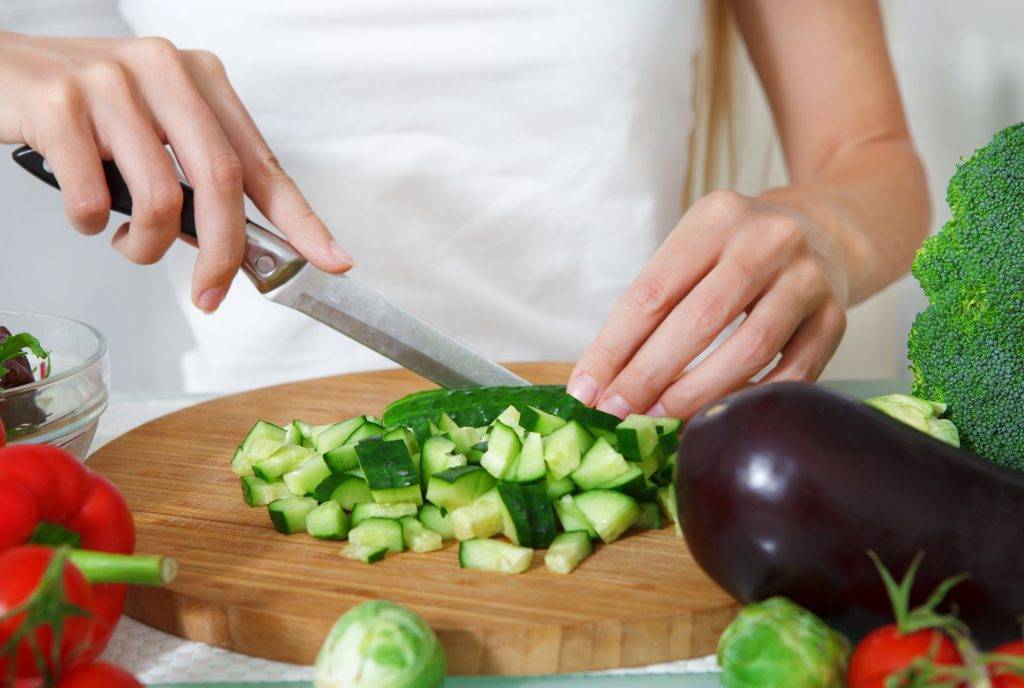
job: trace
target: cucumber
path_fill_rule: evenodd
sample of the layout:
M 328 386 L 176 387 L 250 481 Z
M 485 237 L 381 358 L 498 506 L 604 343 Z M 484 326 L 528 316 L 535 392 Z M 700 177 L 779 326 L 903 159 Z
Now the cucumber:
M 592 426 L 583 426 L 597 439 L 603 438 L 608 444 L 614 448 L 617 448 L 617 437 L 615 431 Z
M 359 427 L 367 422 L 365 416 L 359 416 L 347 420 L 332 424 L 311 438 L 314 447 L 321 453 L 326 453 L 345 444 L 352 435 Z
M 331 500 L 331 495 L 337 487 L 349 477 L 345 474 L 336 474 L 332 473 L 318 483 L 309 495 L 321 503 Z
M 583 457 L 579 465 L 570 475 L 573 481 L 583 490 L 591 490 L 614 479 L 628 470 L 629 466 L 621 454 L 614 449 L 605 438 L 598 438 Z
M 435 434 L 441 434 L 451 432 L 460 428 L 460 426 L 446 413 L 442 412 L 437 420 L 436 427 L 439 432 Z
M 442 509 L 432 504 L 425 504 L 419 511 L 418 518 L 425 527 L 439 534 L 444 541 L 455 539 L 451 518 L 449 513 L 442 513 Z
M 525 431 L 520 424 L 521 412 L 514 406 L 509 406 L 498 415 L 498 417 L 489 425 L 493 428 L 497 423 L 501 423 L 514 430 L 521 440 L 525 435 Z
M 503 482 L 499 481 L 496 487 L 498 494 L 502 520 L 502 533 L 514 544 L 529 547 L 533 547 L 530 523 L 526 501 L 521 486 L 517 483 Z
M 663 464 L 654 473 L 651 477 L 651 481 L 656 485 L 662 486 L 667 485 L 671 485 L 676 468 L 676 454 L 670 454 Z
M 542 480 L 547 472 L 544 456 L 542 436 L 535 432 L 529 432 L 526 436 L 519 454 L 506 469 L 504 479 L 512 482 L 525 483 L 538 481 Z
M 474 538 L 487 538 L 502 532 L 504 524 L 500 498 L 496 489 L 492 489 L 469 504 L 458 508 L 451 512 L 451 516 L 454 534 L 456 539 L 463 540 Z
M 334 473 L 343 473 L 359 466 L 356 451 L 356 447 L 361 440 L 383 434 L 385 427 L 373 421 L 368 416 L 364 416 L 364 422 L 356 428 L 343 445 L 329 451 L 324 454 L 325 461 Z
M 443 545 L 442 536 L 434 531 L 427 528 L 413 516 L 408 516 L 398 519 L 402 527 L 403 539 L 407 548 L 414 552 L 426 552 L 440 550 Z
M 305 532 L 307 515 L 317 506 L 316 500 L 304 497 L 286 497 L 272 501 L 268 505 L 268 512 L 274 529 L 283 534 L 291 534 L 299 532 Z
M 417 506 L 411 503 L 379 504 L 371 502 L 356 504 L 352 511 L 351 521 L 353 526 L 357 526 L 368 519 L 375 518 L 399 519 L 406 516 L 411 516 L 417 514 Z
M 513 428 L 500 421 L 496 421 L 488 435 L 487 448 L 480 461 L 480 465 L 495 478 L 502 478 L 505 473 L 522 449 L 522 443 L 520 437 Z
M 543 436 L 548 435 L 566 424 L 566 420 L 536 407 L 532 406 L 527 406 L 521 411 L 520 424 L 523 429 L 529 432 L 536 432 Z
M 641 469 L 635 464 L 627 464 L 627 470 L 614 478 L 598 486 L 599 489 L 613 490 L 622 492 L 640 501 L 654 499 L 656 495 L 656 487 L 649 485 Z
M 413 433 L 406 428 L 402 427 L 385 428 L 382 438 L 385 442 L 397 440 L 402 440 L 406 445 L 409 453 L 412 457 L 420 453 L 420 449 L 418 442 Z
M 268 482 L 272 482 L 298 467 L 314 455 L 314 450 L 300 446 L 290 445 L 283 445 L 266 458 L 252 465 L 254 475 Z
M 461 542 L 459 550 L 459 560 L 461 568 L 491 571 L 506 573 L 521 573 L 528 570 L 532 561 L 533 550 L 497 540 L 475 538 Z
M 445 437 L 452 441 L 455 445 L 453 453 L 466 455 L 468 459 L 472 448 L 483 440 L 484 434 L 472 427 L 461 427 L 443 433 Z
M 399 521 L 388 518 L 370 518 L 361 522 L 350 530 L 348 534 L 349 541 L 353 544 L 386 549 L 391 552 L 401 552 L 404 548 L 403 530 Z
M 492 488 L 496 481 L 487 471 L 480 467 L 467 465 L 448 469 L 432 476 L 428 482 L 426 498 L 430 502 L 440 507 L 450 511 L 467 505 Z
M 353 544 L 349 543 L 340 553 L 342 557 L 360 561 L 367 564 L 375 563 L 384 559 L 389 551 L 387 547 L 377 547 Z
M 243 454 L 241 445 L 238 445 L 234 451 L 230 464 L 231 471 L 240 477 L 254 475 L 250 460 Z
M 419 484 L 419 476 L 407 443 L 403 438 L 385 440 L 381 437 L 371 437 L 361 441 L 355 446 L 360 467 L 363 471 L 375 502 L 384 504 L 402 502 L 412 502 L 422 505 L 422 496 Z
M 583 456 L 595 441 L 593 435 L 579 423 L 575 421 L 571 421 L 543 439 L 544 451 L 544 457 L 549 470 L 556 480 L 568 475 L 578 467 Z
M 656 445 L 653 451 L 634 464 L 640 468 L 646 478 L 650 479 L 661 470 L 664 462 L 664 455 L 659 445 Z
M 552 542 L 545 555 L 545 565 L 548 570 L 554 573 L 565 574 L 571 573 L 581 561 L 592 554 L 593 550 L 590 535 L 585 531 L 568 531 L 558 535 Z
M 255 446 L 262 440 L 268 440 L 279 447 L 285 443 L 286 434 L 286 430 L 282 427 L 264 420 L 258 420 L 247 434 L 243 441 L 241 446 L 244 454 L 254 455 Z
M 641 509 L 635 500 L 627 495 L 618 492 L 605 490 L 592 490 L 575 496 L 574 501 L 602 540 L 607 543 L 615 540 L 625 532 L 640 515 Z
M 320 454 L 314 453 L 307 460 L 294 469 L 284 474 L 283 479 L 285 484 L 293 495 L 302 496 L 313 493 L 322 481 L 332 474 Z
M 674 485 L 670 485 L 659 488 L 657 492 L 657 501 L 661 509 L 663 514 L 670 522 L 674 524 L 676 534 L 681 537 L 682 535 L 681 527 L 678 520 L 677 507 Z
M 269 483 L 255 476 L 241 476 L 240 481 L 244 500 L 249 507 L 264 506 L 275 500 L 290 496 L 289 492 L 283 481 Z
M 654 502 L 640 502 L 641 514 L 633 524 L 632 527 L 638 529 L 647 529 L 660 530 L 662 526 L 661 510 L 658 504 Z
M 373 498 L 365 480 L 359 477 L 349 475 L 345 475 L 343 481 L 330 493 L 330 499 L 339 503 L 346 511 L 353 511 L 356 506 L 360 504 L 373 502 Z
M 655 418 L 658 434 L 658 444 L 665 456 L 672 456 L 678 448 L 682 424 L 682 420 L 674 418 Z
M 575 483 L 568 477 L 564 477 L 560 479 L 555 479 L 549 470 L 546 474 L 545 482 L 548 496 L 552 501 L 556 500 L 565 495 L 573 493 L 576 489 Z
M 577 505 L 572 495 L 565 495 L 553 504 L 563 529 L 567 532 L 582 530 L 588 532 L 591 537 L 596 539 L 599 536 L 597 532 Z
M 311 510 L 306 518 L 306 529 L 309 535 L 319 539 L 342 540 L 346 538 L 350 528 L 349 518 L 338 502 L 327 501 Z
M 435 435 L 428 438 L 423 442 L 421 456 L 421 479 L 424 485 L 428 484 L 430 477 L 449 468 L 468 464 L 466 456 L 454 452 L 456 444 L 444 435 Z
M 547 494 L 546 484 L 540 483 L 521 484 L 522 493 L 526 503 L 531 535 L 531 547 L 546 548 L 556 536 L 557 524 L 555 513 L 551 502 Z
M 300 428 L 294 422 L 285 426 L 285 436 L 284 443 L 298 446 L 302 446 L 303 437 Z
M 653 452 L 658 443 L 658 433 L 655 419 L 647 416 L 632 414 L 617 425 L 615 432 L 617 440 L 617 448 L 624 458 L 630 461 L 639 461 Z

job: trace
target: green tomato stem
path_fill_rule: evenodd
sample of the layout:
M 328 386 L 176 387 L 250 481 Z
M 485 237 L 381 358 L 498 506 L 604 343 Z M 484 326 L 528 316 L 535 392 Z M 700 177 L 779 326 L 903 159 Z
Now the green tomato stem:
M 177 563 L 173 558 L 160 556 L 142 555 L 129 555 L 83 550 L 70 550 L 68 560 L 77 567 L 90 583 L 120 583 L 146 585 L 164 585 L 172 581 L 177 571 Z

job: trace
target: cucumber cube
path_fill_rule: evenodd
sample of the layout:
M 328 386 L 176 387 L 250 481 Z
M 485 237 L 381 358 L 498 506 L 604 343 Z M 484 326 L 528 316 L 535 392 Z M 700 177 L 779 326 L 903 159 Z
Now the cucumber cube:
M 585 531 L 568 531 L 558 535 L 551 544 L 545 555 L 545 565 L 548 570 L 554 573 L 565 574 L 571 573 L 581 561 L 592 554 L 593 548 L 589 534 Z
M 339 503 L 332 501 L 327 501 L 311 510 L 306 518 L 306 529 L 309 535 L 319 539 L 344 540 L 350 529 L 349 519 Z
M 441 535 L 427 528 L 418 520 L 410 515 L 400 519 L 405 544 L 410 551 L 417 552 L 427 552 L 442 549 L 443 541 Z

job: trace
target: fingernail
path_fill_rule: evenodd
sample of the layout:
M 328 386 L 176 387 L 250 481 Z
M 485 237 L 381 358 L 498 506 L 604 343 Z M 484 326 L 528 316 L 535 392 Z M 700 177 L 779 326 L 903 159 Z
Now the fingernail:
M 588 406 L 595 401 L 598 390 L 598 386 L 597 382 L 592 376 L 587 373 L 580 373 L 572 378 L 567 387 L 567 393 L 582 403 Z
M 653 417 L 666 417 L 667 413 L 665 407 L 660 403 L 662 402 L 657 402 L 647 411 L 645 415 Z
M 350 269 L 354 264 L 353 260 L 350 254 L 343 249 L 336 241 L 331 240 L 329 244 L 329 248 L 332 254 L 343 264 L 343 269 Z
M 598 405 L 597 409 L 616 416 L 623 419 L 631 413 L 631 408 L 628 402 L 618 394 L 615 394 L 606 398 Z
M 222 288 L 210 288 L 201 293 L 197 301 L 198 308 L 207 314 L 213 313 L 218 307 L 226 294 L 226 290 Z

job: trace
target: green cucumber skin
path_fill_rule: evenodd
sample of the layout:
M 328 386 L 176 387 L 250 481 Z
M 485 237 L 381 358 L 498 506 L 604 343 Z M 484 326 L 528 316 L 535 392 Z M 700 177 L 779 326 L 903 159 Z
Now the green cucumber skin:
M 556 536 L 557 532 L 557 523 L 553 505 L 547 494 L 547 486 L 543 483 L 520 484 L 526 505 L 530 526 L 532 546 L 536 548 L 547 548 Z
M 525 547 L 534 547 L 528 507 L 522 487 L 519 483 L 499 481 L 497 485 L 498 494 L 511 520 L 511 525 L 515 532 L 506 534 L 513 543 Z

